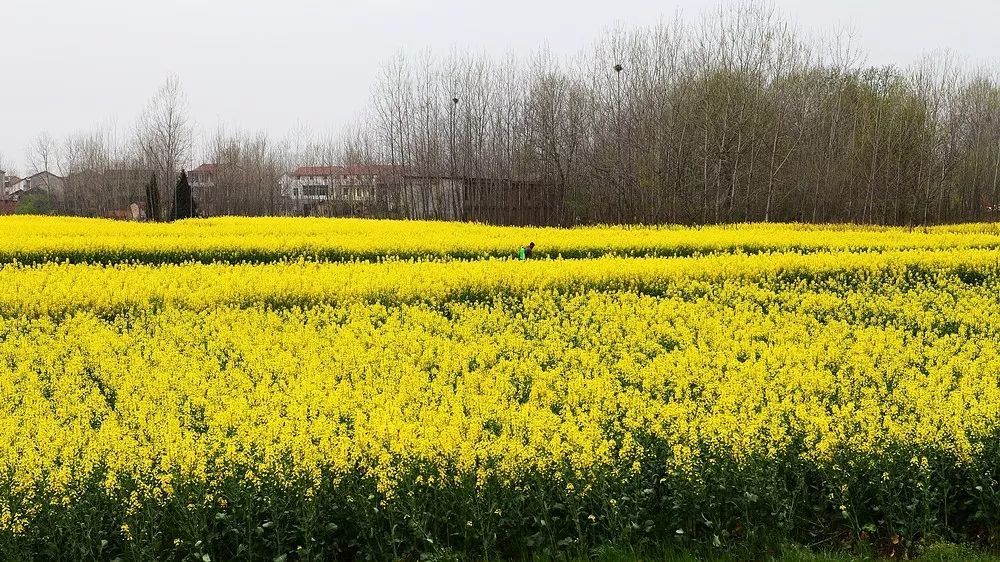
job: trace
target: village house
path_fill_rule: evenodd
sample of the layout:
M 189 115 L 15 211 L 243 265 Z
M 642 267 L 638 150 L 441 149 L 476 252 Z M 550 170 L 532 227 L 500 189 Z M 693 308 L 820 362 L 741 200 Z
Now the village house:
M 42 171 L 20 179 L 15 182 L 9 183 L 5 181 L 5 185 L 3 191 L 2 196 L 7 199 L 16 201 L 23 195 L 29 192 L 34 192 L 45 193 L 55 199 L 62 199 L 65 193 L 65 183 L 63 178 L 47 171 Z
M 212 163 L 206 163 L 200 165 L 187 173 L 188 177 L 188 181 L 193 190 L 200 190 L 212 188 L 216 185 L 216 175 L 219 169 L 219 165 Z
M 324 200 L 363 201 L 376 199 L 379 186 L 385 184 L 394 174 L 392 166 L 306 166 L 295 169 L 285 187 L 291 191 L 281 194 L 289 198 L 319 201 Z
M 15 211 L 18 203 L 6 196 L 8 188 L 13 184 L 20 182 L 21 178 L 14 175 L 8 175 L 4 170 L 0 170 L 0 215 L 6 215 L 13 214 Z
M 1 192 L 6 193 L 8 188 L 12 185 L 17 183 L 21 181 L 21 178 L 15 175 L 9 175 L 4 171 L 0 169 L 0 183 L 0 187 L 3 191 Z
M 364 166 L 302 166 L 290 174 L 279 179 L 280 194 L 286 203 L 286 211 L 295 214 L 347 215 L 358 216 L 386 216 L 395 211 L 398 204 L 398 197 L 393 190 L 398 183 L 393 166 L 368 165 Z
M 503 224 L 542 224 L 559 216 L 558 195 L 550 184 L 539 180 L 428 175 L 415 172 L 401 172 L 399 167 L 384 165 L 362 166 L 304 166 L 280 177 L 278 183 L 286 214 L 300 215 L 385 217 L 430 220 L 469 220 Z

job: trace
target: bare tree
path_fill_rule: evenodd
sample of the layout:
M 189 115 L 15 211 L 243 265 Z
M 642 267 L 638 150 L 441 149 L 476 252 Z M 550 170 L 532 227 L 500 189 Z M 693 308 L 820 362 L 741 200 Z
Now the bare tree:
M 11 176 L 17 176 L 17 169 L 13 162 L 7 158 L 4 154 L 0 153 L 0 168 L 6 175 Z M 0 182 L 2 182 L 4 178 L 0 178 Z
M 159 175 L 161 190 L 176 183 L 176 174 L 188 164 L 193 142 L 193 129 L 189 116 L 188 104 L 179 80 L 176 76 L 169 76 L 148 104 L 137 122 L 135 132 L 136 141 L 148 166 Z M 172 200 L 173 193 L 169 193 L 159 199 L 163 201 Z
M 31 173 L 36 173 L 46 171 L 52 171 L 51 166 L 55 164 L 57 149 L 56 143 L 52 135 L 47 132 L 41 132 L 27 149 L 27 157 Z
M 992 72 L 959 75 L 954 64 L 927 64 L 913 69 L 869 68 L 847 32 L 839 31 L 828 39 L 805 38 L 766 1 L 724 3 L 691 26 L 679 18 L 648 28 L 613 28 L 575 61 L 566 62 L 543 50 L 529 59 L 492 60 L 470 56 L 394 58 L 374 88 L 374 115 L 361 121 L 351 152 L 400 168 L 404 175 L 424 178 L 404 193 L 410 217 L 455 218 L 506 223 L 808 221 L 845 221 L 904 224 L 983 219 L 1000 214 L 999 84 Z M 445 213 L 438 204 L 442 176 L 461 184 L 458 209 Z M 360 138 L 370 146 L 358 149 Z
M 204 159 L 212 164 L 214 171 L 211 185 L 199 186 L 193 195 L 200 215 L 274 215 L 281 213 L 277 181 L 281 164 L 287 158 L 278 152 L 278 148 L 264 132 L 250 133 L 238 130 L 232 131 L 220 128 L 208 144 Z
M 305 188 L 286 178 L 287 193 L 280 192 L 276 178 L 301 166 L 310 168 L 310 213 L 344 216 L 390 216 L 513 224 L 640 223 L 717 223 L 743 221 L 793 221 L 919 224 L 1000 219 L 1000 81 L 994 68 L 969 70 L 948 54 L 929 57 L 911 68 L 869 67 L 847 31 L 820 38 L 805 37 L 765 0 L 738 0 L 721 4 L 694 21 L 676 17 L 650 27 L 614 27 L 577 55 L 566 59 L 544 48 L 528 57 L 491 58 L 464 53 L 400 55 L 387 62 L 373 87 L 372 101 L 344 133 L 323 135 L 301 128 L 279 143 L 263 133 L 221 129 L 205 143 L 202 162 L 214 165 L 214 182 L 196 184 L 193 196 L 204 214 L 251 214 L 307 213 L 306 203 L 281 199 Z M 172 76 L 151 99 L 126 143 L 109 128 L 77 134 L 58 144 L 44 134 L 29 148 L 33 168 L 50 168 L 54 161 L 67 180 L 65 211 L 104 215 L 145 196 L 144 187 L 154 172 L 161 190 L 169 190 L 192 155 L 192 128 L 180 82 Z

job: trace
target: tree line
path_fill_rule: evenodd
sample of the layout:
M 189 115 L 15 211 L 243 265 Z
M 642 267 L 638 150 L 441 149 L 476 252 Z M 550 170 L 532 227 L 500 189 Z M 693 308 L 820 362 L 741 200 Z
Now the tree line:
M 384 161 L 422 175 L 515 179 L 540 185 L 548 223 L 719 223 L 745 221 L 780 221 L 921 224 L 990 219 L 1000 201 L 1000 90 L 993 70 L 968 70 L 948 55 L 930 56 L 909 68 L 864 66 L 864 57 L 844 32 L 821 40 L 807 39 L 766 3 L 727 4 L 691 23 L 677 19 L 641 29 L 612 29 L 579 57 L 565 62 L 544 49 L 528 61 L 467 56 L 399 58 L 387 65 L 375 90 L 373 108 L 348 142 L 357 158 Z
M 213 134 L 196 142 L 196 132 L 186 96 L 178 78 L 172 75 L 166 79 L 137 118 L 125 128 L 101 126 L 71 134 L 60 140 L 43 131 L 27 148 L 28 174 L 49 170 L 63 178 L 62 190 L 49 201 L 53 213 L 87 216 L 105 216 L 120 212 L 135 203 L 141 203 L 149 220 L 170 220 L 196 215 L 266 215 L 280 213 L 276 179 L 290 163 L 290 154 L 266 134 L 220 128 Z M 216 188 L 199 190 L 191 186 L 185 173 L 195 162 L 217 162 Z
M 816 39 L 804 35 L 765 2 L 725 4 L 690 21 L 676 17 L 645 28 L 613 28 L 575 57 L 562 58 L 543 48 L 530 57 L 402 55 L 386 63 L 356 124 L 324 141 L 296 131 L 280 142 L 265 134 L 220 129 L 193 155 L 193 129 L 177 79 L 168 80 L 124 139 L 105 133 L 80 133 L 60 144 L 43 135 L 31 149 L 39 166 L 56 161 L 63 172 L 98 171 L 103 179 L 68 188 L 63 211 L 84 214 L 118 207 L 143 195 L 149 174 L 157 175 L 159 186 L 170 186 L 183 165 L 197 159 L 219 165 L 218 189 L 194 193 L 204 214 L 278 215 L 284 209 L 275 178 L 300 165 L 381 165 L 397 171 L 396 177 L 424 178 L 418 189 L 440 189 L 435 178 L 465 190 L 464 199 L 493 200 L 503 211 L 484 216 L 467 206 L 448 215 L 470 220 L 561 225 L 588 223 L 664 223 L 697 224 L 757 221 L 845 222 L 906 225 L 991 220 L 1000 204 L 1000 90 L 995 69 L 970 69 L 948 54 L 931 55 L 908 67 L 870 66 L 847 32 Z

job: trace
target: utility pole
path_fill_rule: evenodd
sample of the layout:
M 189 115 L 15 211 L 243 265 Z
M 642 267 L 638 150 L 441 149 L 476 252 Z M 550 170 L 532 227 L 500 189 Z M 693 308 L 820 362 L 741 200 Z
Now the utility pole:
M 455 168 L 455 125 L 456 111 L 459 100 L 458 96 L 451 99 L 450 114 L 450 139 L 449 162 L 449 175 L 448 182 L 451 182 L 452 186 L 456 187 Z M 461 218 L 461 210 L 455 203 L 453 207 L 455 214 L 454 218 Z
M 621 84 L 623 67 L 620 63 L 616 63 L 613 67 L 616 77 L 616 98 L 617 106 L 616 117 L 617 137 L 616 141 L 617 155 L 617 179 L 619 200 L 618 203 L 618 222 L 623 223 L 624 208 L 626 200 L 625 191 L 626 188 L 624 178 L 625 172 L 624 168 L 622 144 L 624 140 L 622 116 L 622 91 Z
M 189 191 L 189 206 L 191 218 L 195 216 L 195 203 L 194 190 L 192 187 Z M 182 164 L 182 174 L 184 167 Z M 214 172 L 213 175 L 214 178 Z
M 450 107 L 450 136 L 449 165 L 450 166 L 449 175 L 454 179 L 455 169 L 455 122 L 457 106 L 460 98 L 454 97 L 451 100 L 452 103 Z

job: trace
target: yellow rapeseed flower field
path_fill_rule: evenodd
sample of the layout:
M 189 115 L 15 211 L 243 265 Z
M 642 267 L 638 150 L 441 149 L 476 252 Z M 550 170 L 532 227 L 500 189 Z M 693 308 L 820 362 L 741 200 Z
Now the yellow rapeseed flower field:
M 347 261 L 354 259 L 377 260 L 392 257 L 423 259 L 505 257 L 514 255 L 518 247 L 536 240 L 538 256 L 573 258 L 609 255 L 647 257 L 656 255 L 668 257 L 717 252 L 799 251 L 976 248 L 1000 248 L 1000 228 L 993 224 L 908 228 L 754 224 L 692 228 L 672 227 L 645 227 L 517 228 L 458 223 L 305 218 L 218 218 L 189 220 L 171 224 L 127 222 L 69 217 L 7 217 L 0 224 L 0 262 L 74 261 L 175 263 L 194 260 L 206 262 L 273 261 L 299 258 Z
M 893 541 L 916 547 L 929 537 L 983 539 L 1000 520 L 1000 233 L 990 224 L 920 230 L 754 225 L 697 229 L 662 228 L 512 229 L 485 226 L 348 220 L 222 219 L 151 225 L 62 218 L 13 218 L 0 225 L 0 429 L 0 554 L 1 558 L 246 559 L 414 558 L 427 553 L 457 552 L 476 557 L 515 557 L 541 553 L 580 552 L 607 544 L 765 548 L 776 541 Z M 516 261 L 513 250 L 530 238 L 539 245 L 539 259 Z

